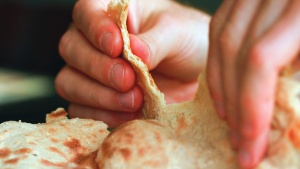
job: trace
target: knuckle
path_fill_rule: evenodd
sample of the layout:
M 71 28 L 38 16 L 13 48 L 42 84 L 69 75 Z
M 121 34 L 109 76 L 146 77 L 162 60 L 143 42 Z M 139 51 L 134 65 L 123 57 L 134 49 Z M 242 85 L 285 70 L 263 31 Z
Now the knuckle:
M 268 52 L 266 46 L 262 44 L 254 44 L 249 50 L 249 64 L 250 64 L 255 67 L 261 67 L 266 65 L 267 62 L 268 64 L 268 55 L 270 55 L 270 52 Z
M 77 0 L 75 4 L 74 5 L 72 13 L 72 16 L 73 20 L 76 20 L 77 17 L 81 6 L 82 0 Z
M 219 40 L 219 42 L 218 42 L 222 53 L 225 57 L 229 59 L 234 57 L 236 50 L 237 47 L 234 42 L 235 42 L 234 39 L 235 36 L 233 31 L 231 30 L 233 29 L 225 28 L 220 35 Z
M 97 56 L 93 55 L 91 55 L 87 61 L 85 68 L 86 70 L 86 74 L 90 75 L 90 76 L 96 80 L 101 82 L 105 82 L 108 78 L 109 76 L 108 72 L 109 68 L 105 68 L 105 64 L 101 62 Z
M 87 74 L 92 75 L 92 76 L 97 75 L 97 66 L 95 66 L 97 63 L 97 59 L 95 57 L 91 56 L 87 61 L 86 67 L 87 73 Z
M 94 88 L 96 89 L 89 91 L 91 92 L 90 94 L 90 98 L 92 102 L 93 103 L 94 103 L 96 107 L 101 108 L 103 108 L 103 100 L 101 96 L 103 96 L 103 93 L 99 90 L 97 89 L 99 88 Z
M 59 42 L 58 49 L 59 55 L 63 58 L 65 58 L 67 54 L 69 43 L 70 38 L 67 32 L 65 33 L 64 33 Z
M 64 69 L 66 68 L 63 68 L 58 74 L 55 79 L 54 83 L 55 87 L 55 89 L 60 96 L 64 98 L 65 98 L 65 91 L 63 83 L 64 84 L 63 80 L 64 78 Z
M 115 104 L 111 104 L 111 103 L 115 103 L 117 102 L 113 99 L 114 97 L 114 92 L 108 89 L 109 90 L 103 90 L 103 88 L 96 86 L 90 90 L 89 97 L 88 97 L 91 102 L 91 104 L 90 106 L 102 109 L 114 109 Z

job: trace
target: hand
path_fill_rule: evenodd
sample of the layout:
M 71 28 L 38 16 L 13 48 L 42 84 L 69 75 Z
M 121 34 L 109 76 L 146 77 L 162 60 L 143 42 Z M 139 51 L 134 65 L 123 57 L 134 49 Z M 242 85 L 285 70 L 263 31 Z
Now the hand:
M 295 62 L 299 55 L 300 39 L 300 1 L 293 1 L 283 0 L 279 1 L 267 0 L 237 0 L 233 1 L 227 0 L 222 5 L 213 18 L 211 23 L 210 42 L 207 75 L 210 91 L 214 101 L 218 114 L 229 122 L 232 145 L 240 151 L 238 156 L 241 168 L 252 168 L 257 164 L 264 154 L 271 122 L 274 103 L 274 98 L 278 76 L 284 67 Z
M 69 112 L 71 117 L 91 118 L 104 121 L 109 124 L 110 127 L 114 127 L 126 121 L 139 117 L 139 108 L 141 108 L 143 100 L 143 94 L 139 88 L 135 83 L 135 74 L 129 63 L 126 62 L 121 56 L 123 44 L 120 31 L 116 24 L 107 16 L 106 11 L 109 0 L 79 0 L 74 7 L 73 16 L 74 23 L 62 37 L 59 46 L 59 50 L 60 54 L 67 64 L 60 72 L 56 79 L 56 87 L 57 91 L 62 97 L 71 102 Z M 208 44 L 208 24 L 210 20 L 209 16 L 194 9 L 183 6 L 173 1 L 153 0 L 132 0 L 129 7 L 128 28 L 130 35 L 131 46 L 133 53 L 140 57 L 147 65 L 150 70 L 157 85 L 164 94 L 168 103 L 188 100 L 192 98 L 197 87 L 197 77 L 199 72 L 204 69 L 206 59 Z

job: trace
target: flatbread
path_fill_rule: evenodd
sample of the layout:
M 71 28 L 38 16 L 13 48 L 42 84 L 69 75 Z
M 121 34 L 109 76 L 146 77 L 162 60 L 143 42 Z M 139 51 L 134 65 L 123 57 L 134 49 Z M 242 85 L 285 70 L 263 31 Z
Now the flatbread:
M 233 169 L 238 168 L 236 153 L 230 146 L 228 125 L 217 116 L 209 93 L 205 77 L 205 73 L 200 74 L 198 80 L 199 84 L 198 89 L 193 100 L 177 104 L 173 104 L 167 105 L 162 94 L 156 86 L 150 75 L 146 65 L 136 56 L 131 51 L 129 38 L 126 26 L 129 0 L 112 0 L 108 7 L 108 15 L 119 25 L 123 37 L 124 45 L 123 56 L 133 67 L 137 74 L 137 81 L 144 93 L 143 118 L 153 120 L 138 120 L 127 123 L 123 125 L 108 136 L 99 150 L 96 160 L 100 168 L 129 168 L 133 169 L 142 168 L 180 168 L 223 169 Z M 296 94 L 300 92 L 300 84 L 288 78 L 280 78 L 278 84 L 273 122 L 271 127 L 270 142 L 267 154 L 263 160 L 257 167 L 259 169 L 266 169 L 299 168 L 300 156 L 299 152 L 300 134 L 299 130 L 300 126 L 299 120 L 300 108 L 299 100 Z
M 21 122 L 11 121 L 5 122 L 0 124 L 0 169 L 22 169 L 26 168 L 35 169 L 63 169 L 67 168 L 86 169 L 90 169 L 97 168 L 95 161 L 96 153 L 104 139 L 110 133 L 107 129 L 107 125 L 102 122 L 88 119 L 67 119 L 67 113 L 64 109 L 60 108 L 55 111 L 47 115 L 46 123 L 38 124 L 32 124 Z

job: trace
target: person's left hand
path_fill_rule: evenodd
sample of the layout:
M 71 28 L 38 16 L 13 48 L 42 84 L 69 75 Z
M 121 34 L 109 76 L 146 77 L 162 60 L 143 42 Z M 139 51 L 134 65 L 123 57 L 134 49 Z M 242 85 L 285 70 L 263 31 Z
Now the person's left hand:
M 59 46 L 59 51 L 61 56 L 67 64 L 59 73 L 56 79 L 56 89 L 59 95 L 66 99 L 71 103 L 68 110 L 70 117 L 90 118 L 103 121 L 111 127 L 115 127 L 129 120 L 136 119 L 139 115 L 139 111 L 143 102 L 143 93 L 139 88 L 135 81 L 135 74 L 129 63 L 121 56 L 123 45 L 120 29 L 106 13 L 107 5 L 110 0 L 78 0 L 74 7 L 73 16 L 74 23 L 72 25 L 61 38 Z M 167 103 L 180 102 L 192 99 L 197 86 L 197 77 L 200 71 L 204 69 L 206 60 L 208 41 L 208 25 L 211 18 L 206 14 L 197 10 L 180 4 L 175 1 L 163 0 L 132 0 L 129 6 L 129 13 L 127 24 L 130 36 L 130 40 L 132 52 L 142 59 L 148 67 L 159 89 L 164 93 Z
M 213 99 L 218 113 L 222 118 L 226 118 L 230 127 L 230 132 L 232 144 L 239 152 L 239 158 L 240 166 L 244 168 L 252 168 L 258 163 L 264 154 L 267 144 L 269 130 L 272 117 L 277 80 L 280 73 L 287 65 L 294 63 L 300 52 L 300 1 L 295 0 L 226 0 L 212 19 L 210 31 L 210 44 L 208 60 L 207 76 L 210 90 Z

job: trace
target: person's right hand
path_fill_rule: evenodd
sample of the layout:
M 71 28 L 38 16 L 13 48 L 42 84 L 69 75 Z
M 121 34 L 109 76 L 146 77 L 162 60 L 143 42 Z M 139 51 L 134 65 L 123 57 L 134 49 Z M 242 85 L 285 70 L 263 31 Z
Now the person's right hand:
M 238 151 L 238 160 L 241 168 L 254 168 L 263 159 L 267 147 L 269 133 L 273 115 L 278 77 L 287 65 L 297 66 L 300 62 L 300 1 L 280 0 L 226 0 L 221 6 L 212 19 L 210 30 L 210 43 L 207 70 L 207 75 L 208 85 L 218 114 L 228 122 L 230 129 L 230 136 L 232 144 Z
M 110 0 L 79 0 L 74 7 L 73 16 L 74 22 L 63 36 L 59 45 L 59 50 L 60 54 L 67 64 L 60 72 L 56 79 L 56 88 L 59 95 L 71 102 L 69 109 L 69 113 L 71 117 L 91 118 L 104 121 L 112 128 L 126 121 L 138 117 L 138 109 L 141 108 L 143 100 L 143 94 L 139 88 L 135 83 L 135 74 L 129 63 L 121 57 L 123 44 L 120 31 L 118 27 L 109 17 L 106 12 L 107 6 Z M 132 0 L 129 6 L 129 15 L 127 24 L 130 35 L 131 46 L 133 53 L 141 58 L 152 72 L 153 77 L 160 90 L 164 93 L 167 102 L 178 102 L 191 99 L 194 95 L 195 90 L 197 86 L 197 77 L 200 71 L 203 70 L 206 60 L 208 41 L 208 25 L 211 18 L 207 15 L 194 9 L 179 4 L 174 1 L 164 0 Z

